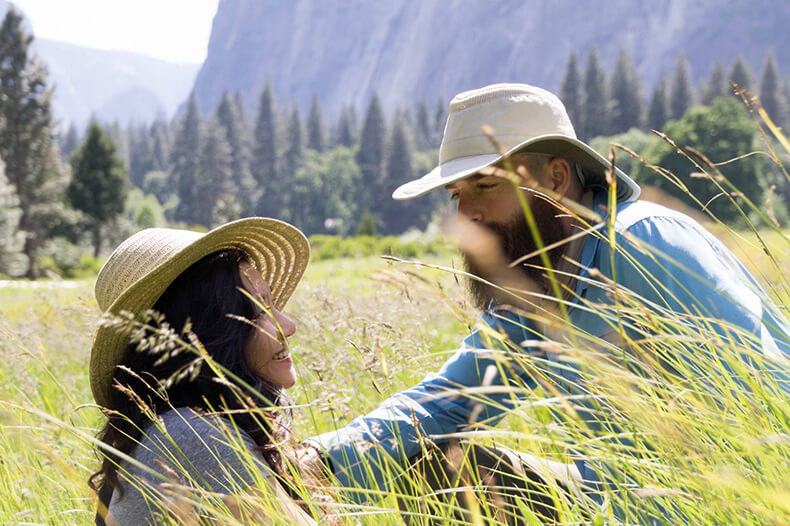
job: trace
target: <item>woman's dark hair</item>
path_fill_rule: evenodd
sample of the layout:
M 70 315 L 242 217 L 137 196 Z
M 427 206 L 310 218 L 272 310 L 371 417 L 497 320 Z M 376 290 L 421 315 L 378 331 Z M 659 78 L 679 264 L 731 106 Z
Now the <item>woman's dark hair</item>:
M 131 454 L 151 419 L 150 413 L 161 414 L 173 408 L 188 407 L 204 412 L 233 411 L 233 421 L 254 440 L 267 462 L 280 474 L 284 474 L 284 465 L 275 445 L 288 438 L 287 421 L 291 414 L 282 407 L 284 394 L 281 389 L 253 372 L 247 363 L 245 349 L 254 327 L 244 320 L 254 320 L 260 308 L 240 290 L 243 286 L 239 265 L 248 259 L 240 250 L 225 250 L 208 255 L 191 266 L 173 281 L 153 307 L 178 335 L 187 325 L 211 357 L 227 374 L 230 383 L 220 380 L 208 365 L 203 364 L 196 375 L 182 374 L 196 360 L 196 354 L 185 350 L 170 351 L 168 355 L 141 349 L 137 343 L 130 343 L 125 359 L 114 371 L 113 386 L 124 386 L 112 393 L 107 422 L 98 437 L 106 445 L 125 454 Z M 96 524 L 104 525 L 102 504 L 108 508 L 114 491 L 123 491 L 117 476 L 119 456 L 103 448 L 99 453 L 102 459 L 101 469 L 90 477 L 89 484 L 99 494 L 100 510 L 96 516 Z M 271 412 L 249 411 L 250 407 L 264 409 L 280 406 L 282 410 Z M 180 376 L 180 380 L 164 384 L 175 375 Z

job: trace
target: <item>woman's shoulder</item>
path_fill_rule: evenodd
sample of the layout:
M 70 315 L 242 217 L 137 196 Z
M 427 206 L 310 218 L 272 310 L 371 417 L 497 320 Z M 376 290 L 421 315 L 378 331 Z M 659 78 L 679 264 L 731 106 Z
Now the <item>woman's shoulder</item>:
M 124 488 L 123 497 L 116 491 L 109 510 L 120 524 L 142 524 L 153 520 L 154 515 L 161 512 L 161 483 L 182 485 L 214 493 L 235 494 L 243 491 L 251 485 L 260 483 L 261 477 L 270 477 L 273 473 L 249 434 L 235 426 L 231 419 L 218 415 L 211 415 L 188 408 L 176 408 L 157 415 L 145 429 L 129 459 L 122 462 L 119 477 Z
M 140 445 L 144 445 L 148 442 L 157 445 L 168 445 L 176 446 L 184 452 L 205 450 L 205 449 L 222 451 L 224 456 L 231 453 L 241 453 L 254 452 L 259 456 L 258 447 L 250 435 L 234 423 L 231 419 L 219 414 L 210 414 L 187 407 L 181 407 L 169 410 L 157 416 L 144 432 Z
M 187 407 L 179 407 L 167 411 L 158 416 L 148 427 L 145 434 L 147 438 L 157 437 L 182 438 L 187 440 L 198 439 L 202 442 L 207 438 L 215 439 L 221 437 L 229 438 L 235 436 L 245 445 L 255 448 L 255 443 L 248 433 L 234 424 L 230 419 L 218 414 L 210 414 Z
M 228 470 L 234 472 L 234 478 L 240 478 L 248 483 L 252 482 L 251 473 L 256 472 L 269 477 L 271 470 L 250 435 L 238 426 L 230 419 L 220 415 L 204 413 L 191 408 L 183 407 L 173 409 L 158 415 L 150 425 L 146 428 L 133 456 L 139 461 L 148 465 L 161 465 L 162 461 L 175 471 L 188 478 L 197 473 L 228 474 Z

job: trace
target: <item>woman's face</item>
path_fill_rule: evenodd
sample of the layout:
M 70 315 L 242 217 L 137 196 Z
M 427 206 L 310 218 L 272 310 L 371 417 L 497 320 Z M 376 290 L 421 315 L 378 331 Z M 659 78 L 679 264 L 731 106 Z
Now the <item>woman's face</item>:
M 247 362 L 252 371 L 264 377 L 283 388 L 290 388 L 296 382 L 296 375 L 286 339 L 296 332 L 296 327 L 293 321 L 275 308 L 272 299 L 270 288 L 258 270 L 248 262 L 242 262 L 240 266 L 241 276 L 246 290 L 251 293 L 256 303 L 256 309 L 260 312 L 254 321 L 255 327 L 251 334 L 246 346 L 246 356 Z

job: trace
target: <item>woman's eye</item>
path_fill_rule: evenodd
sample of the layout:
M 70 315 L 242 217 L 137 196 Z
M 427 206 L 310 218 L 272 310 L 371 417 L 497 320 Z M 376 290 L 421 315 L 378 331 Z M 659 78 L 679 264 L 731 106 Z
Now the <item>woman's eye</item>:
M 259 295 L 256 299 L 256 307 L 258 310 L 257 318 L 263 315 L 270 315 L 271 311 L 273 307 L 273 298 L 270 296 Z
M 453 201 L 457 201 L 459 198 L 459 194 L 457 193 L 452 193 L 448 195 L 450 195 L 450 199 Z

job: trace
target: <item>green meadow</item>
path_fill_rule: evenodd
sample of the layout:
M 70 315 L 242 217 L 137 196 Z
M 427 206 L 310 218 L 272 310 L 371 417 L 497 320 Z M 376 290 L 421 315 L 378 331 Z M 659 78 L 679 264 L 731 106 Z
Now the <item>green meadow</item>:
M 787 471 L 790 457 L 790 404 L 773 385 L 753 385 L 752 399 L 742 392 L 714 401 L 709 395 L 735 388 L 725 376 L 714 380 L 712 386 L 690 384 L 677 377 L 663 376 L 664 385 L 655 381 L 661 373 L 653 369 L 644 383 L 593 354 L 578 351 L 600 383 L 600 394 L 614 399 L 612 419 L 630 424 L 630 432 L 646 439 L 630 446 L 601 443 L 555 400 L 557 416 L 552 418 L 544 403 L 551 393 L 536 392 L 500 425 L 487 431 L 485 440 L 556 460 L 567 460 L 573 450 L 599 458 L 625 457 L 620 448 L 639 448 L 617 469 L 640 490 L 627 497 L 613 492 L 603 505 L 565 503 L 563 522 L 612 523 L 614 507 L 670 508 L 673 515 L 706 524 L 783 524 L 790 513 Z M 369 257 L 314 261 L 287 309 L 299 326 L 292 342 L 300 380 L 290 393 L 294 403 L 294 437 L 300 439 L 331 429 L 376 406 L 389 395 L 410 386 L 441 364 L 475 324 L 476 315 L 465 300 L 460 277 L 435 266 L 458 267 L 460 259 L 449 252 L 426 256 L 422 265 Z M 92 298 L 92 280 L 60 288 L 2 288 L 0 294 L 0 520 L 5 524 L 92 524 L 95 500 L 85 481 L 99 465 L 91 443 L 102 417 L 92 404 L 87 375 L 87 363 L 93 330 L 100 316 Z M 395 494 L 383 493 L 377 503 L 361 508 L 336 504 L 340 524 L 399 524 Z M 727 236 L 759 276 L 778 277 L 749 245 L 757 239 L 753 233 L 743 238 Z M 451 512 L 439 506 L 413 513 L 418 523 L 452 523 Z M 771 252 L 781 255 L 783 269 L 790 259 L 781 235 L 770 232 Z M 495 524 L 485 506 L 478 508 L 478 524 Z M 767 287 L 781 287 L 778 279 Z
M 460 288 L 451 277 L 432 271 L 389 263 L 377 257 L 314 261 L 287 309 L 299 326 L 292 340 L 300 381 L 290 392 L 296 405 L 294 436 L 304 438 L 330 429 L 364 410 L 371 409 L 387 395 L 413 383 L 440 364 L 473 320 L 473 314 L 463 301 Z M 85 481 L 99 465 L 89 440 L 96 432 L 102 416 L 92 403 L 87 373 L 88 356 L 99 313 L 92 295 L 93 281 L 75 282 L 75 288 L 58 288 L 58 281 L 50 288 L 5 287 L 0 289 L 0 497 L 0 524 L 92 524 L 95 502 Z M 464 312 L 467 320 L 458 320 L 458 312 Z M 453 301 L 446 306 L 442 294 Z
M 776 374 L 780 365 L 742 347 L 737 327 L 717 331 L 714 320 L 695 314 L 662 310 L 612 283 L 601 283 L 615 299 L 613 304 L 584 304 L 612 323 L 621 346 L 590 337 L 566 323 L 560 311 L 541 308 L 529 316 L 545 325 L 548 337 L 538 349 L 558 353 L 584 373 L 586 392 L 582 395 L 565 395 L 544 375 L 540 354 L 509 353 L 502 366 L 526 367 L 542 379 L 537 389 L 528 391 L 516 382 L 506 387 L 521 398 L 515 409 L 496 427 L 477 421 L 475 432 L 459 433 L 459 438 L 500 446 L 566 464 L 581 458 L 607 473 L 611 483 L 602 487 L 600 501 L 582 495 L 571 500 L 553 480 L 547 489 L 556 499 L 557 522 L 564 524 L 744 524 L 787 524 L 790 512 L 790 404 L 786 392 L 787 372 Z M 337 428 L 438 368 L 476 324 L 477 316 L 465 298 L 459 257 L 443 243 L 398 245 L 393 256 L 373 238 L 346 241 L 315 239 L 314 259 L 286 310 L 299 326 L 291 344 L 300 380 L 292 389 L 294 441 Z M 87 374 L 89 350 L 99 314 L 92 298 L 92 280 L 45 284 L 5 283 L 0 290 L 0 524 L 92 524 L 96 501 L 86 482 L 99 465 L 93 446 L 103 416 L 92 403 Z M 415 472 L 400 473 L 393 465 L 390 475 L 400 477 L 398 488 L 375 491 L 368 505 L 352 505 L 335 486 L 306 492 L 310 481 L 295 475 L 296 490 L 310 507 L 320 508 L 327 524 L 401 524 L 406 516 L 411 524 L 502 524 L 509 516 L 524 524 L 542 523 L 522 499 L 504 514 L 498 501 L 476 490 L 478 481 L 462 477 L 450 492 L 426 494 Z M 785 315 L 790 314 L 790 235 L 766 214 L 761 203 L 745 202 L 744 225 L 735 231 L 719 221 L 707 224 L 745 263 Z M 235 523 L 224 501 L 166 478 L 170 509 L 187 506 L 218 523 Z M 269 494 L 241 503 L 262 508 L 274 523 L 289 523 Z M 701 172 L 724 191 L 728 182 L 714 166 L 697 165 Z M 600 426 L 593 428 L 580 415 L 583 401 L 590 402 Z M 359 245 L 375 248 L 384 257 L 352 255 Z M 790 145 L 776 128 L 770 130 L 787 152 Z M 483 396 L 485 385 L 460 395 Z M 425 452 L 434 451 L 430 437 L 424 437 Z M 456 512 L 461 505 L 468 513 L 461 522 Z M 781 167 L 782 154 L 772 152 L 774 162 Z

